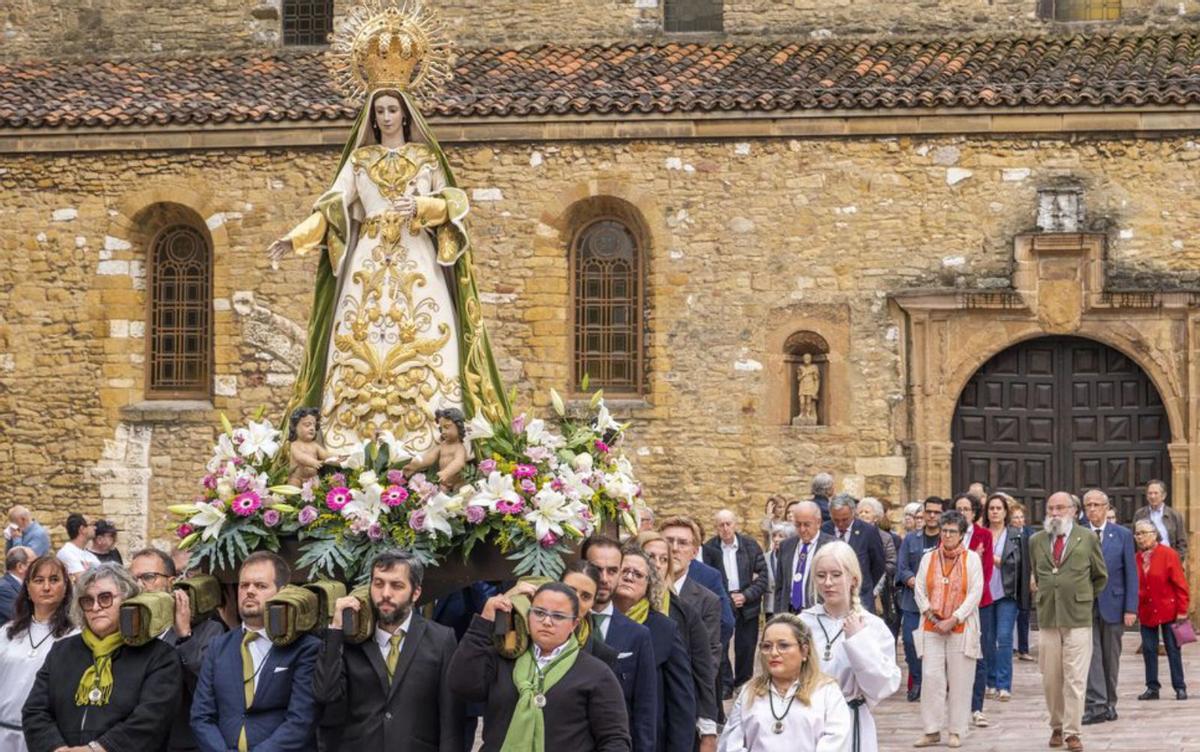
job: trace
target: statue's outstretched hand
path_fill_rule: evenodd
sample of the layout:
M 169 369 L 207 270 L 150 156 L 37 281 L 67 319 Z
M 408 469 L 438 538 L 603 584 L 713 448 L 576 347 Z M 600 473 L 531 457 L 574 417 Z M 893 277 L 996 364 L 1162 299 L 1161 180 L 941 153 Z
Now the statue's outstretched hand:
M 293 241 L 289 238 L 280 238 L 273 242 L 268 248 L 268 255 L 274 268 L 277 268 L 278 262 L 286 255 L 293 251 Z

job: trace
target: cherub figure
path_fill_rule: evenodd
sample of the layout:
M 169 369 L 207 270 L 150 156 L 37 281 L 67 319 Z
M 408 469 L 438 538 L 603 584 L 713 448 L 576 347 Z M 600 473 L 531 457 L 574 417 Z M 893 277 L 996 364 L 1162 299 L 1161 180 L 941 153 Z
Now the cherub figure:
M 320 442 L 320 408 L 298 408 L 291 414 L 289 422 L 289 457 L 290 463 L 288 485 L 301 486 L 307 481 L 317 476 L 319 471 L 324 464 L 336 462 L 341 458 L 329 453 Z
M 452 491 L 462 485 L 461 474 L 467 463 L 467 450 L 463 443 L 465 418 L 463 412 L 456 408 L 446 408 L 435 411 L 435 418 L 440 434 L 439 443 L 428 451 L 410 461 L 403 470 L 406 477 L 411 477 L 415 472 L 431 467 L 436 463 L 438 467 L 438 482 L 445 491 Z

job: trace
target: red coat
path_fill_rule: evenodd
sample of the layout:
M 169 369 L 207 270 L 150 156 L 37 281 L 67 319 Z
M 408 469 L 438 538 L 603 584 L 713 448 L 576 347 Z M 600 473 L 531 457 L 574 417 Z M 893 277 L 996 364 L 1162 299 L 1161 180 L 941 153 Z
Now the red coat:
M 1138 618 L 1143 626 L 1151 627 L 1174 621 L 1178 616 L 1187 613 L 1189 602 L 1188 585 L 1177 553 L 1168 546 L 1159 544 L 1148 551 L 1139 551 L 1136 555 L 1136 567 L 1139 585 L 1138 600 Z M 1150 556 L 1150 566 L 1148 574 L 1144 568 L 1145 556 Z
M 990 584 L 994 567 L 993 544 L 993 537 L 991 531 L 987 528 L 974 523 L 972 527 L 972 535 L 970 541 L 967 541 L 967 547 L 978 554 L 981 560 L 983 583 L 983 594 L 979 604 L 981 608 L 991 605 L 993 601 L 990 591 Z

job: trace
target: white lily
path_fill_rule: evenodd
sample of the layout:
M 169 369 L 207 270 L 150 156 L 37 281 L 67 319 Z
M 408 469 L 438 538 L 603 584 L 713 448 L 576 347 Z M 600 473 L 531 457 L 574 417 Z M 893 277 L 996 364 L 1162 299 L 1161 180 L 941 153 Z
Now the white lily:
M 451 506 L 454 499 L 443 492 L 438 492 L 422 507 L 425 514 L 425 529 L 436 531 L 448 537 L 452 536 L 453 530 L 449 521 L 452 514 Z
M 557 476 L 562 485 L 562 492 L 573 500 L 592 497 L 593 489 L 584 481 L 591 473 L 578 473 L 566 465 L 558 467 Z
M 565 415 L 565 405 L 561 396 L 555 389 L 551 388 L 550 391 L 550 396 L 553 407 L 557 415 L 561 417 Z
M 389 450 L 389 462 L 393 463 L 399 460 L 412 457 L 412 455 L 404 449 L 400 441 L 396 439 L 393 433 L 387 429 L 378 433 L 376 440 L 376 445 L 386 445 Z
M 378 477 L 376 473 L 370 469 L 361 473 L 358 478 L 359 485 L 365 488 L 369 486 L 378 484 Z
M 362 489 L 351 489 L 352 501 L 345 506 L 342 511 L 343 516 L 356 518 L 367 521 L 372 524 L 376 523 L 384 508 L 381 501 L 382 487 L 377 484 L 364 485 Z
M 520 496 L 515 490 L 514 481 L 511 475 L 503 474 L 498 471 L 492 471 L 487 478 L 476 483 L 476 493 L 469 503 L 473 506 L 485 507 L 493 511 L 499 501 L 504 501 L 514 504 L 520 501 Z
M 234 433 L 243 439 L 238 447 L 238 452 L 244 457 L 249 458 L 253 457 L 257 461 L 273 457 L 280 447 L 280 432 L 267 421 L 256 422 L 250 421 L 247 428 Z
M 491 424 L 481 413 L 477 413 L 465 426 L 466 440 L 476 440 L 490 438 L 494 437 L 494 430 Z
M 571 462 L 571 466 L 575 470 L 585 474 L 590 473 L 593 467 L 593 457 L 589 454 L 585 452 L 576 455 Z
M 601 403 L 598 409 L 595 420 L 596 426 L 596 431 L 601 434 L 606 433 L 609 429 L 619 430 L 619 425 L 611 416 L 606 405 Z
M 571 518 L 571 511 L 564 495 L 549 488 L 545 487 L 532 498 L 533 503 L 532 508 L 524 514 L 525 519 L 535 526 L 535 537 L 538 541 L 545 537 L 548 532 L 554 532 L 558 537 L 563 535 L 562 523 Z
M 365 466 L 366 460 L 365 450 L 366 446 L 366 442 L 359 442 L 350 448 L 346 454 L 346 458 L 342 463 L 342 467 L 349 469 L 359 469 Z
M 196 512 L 187 522 L 194 527 L 202 529 L 202 540 L 208 540 L 215 539 L 219 534 L 221 528 L 226 520 L 226 516 L 222 510 L 206 502 L 195 502 Z
M 551 449 L 560 447 L 566 442 L 563 438 L 554 433 L 546 427 L 545 421 L 539 418 L 530 421 L 526 428 L 525 433 L 528 445 L 541 446 Z
M 225 463 L 230 461 L 237 457 L 238 453 L 229 435 L 222 433 L 213 449 L 213 455 L 206 467 L 207 472 L 214 473 L 222 467 Z

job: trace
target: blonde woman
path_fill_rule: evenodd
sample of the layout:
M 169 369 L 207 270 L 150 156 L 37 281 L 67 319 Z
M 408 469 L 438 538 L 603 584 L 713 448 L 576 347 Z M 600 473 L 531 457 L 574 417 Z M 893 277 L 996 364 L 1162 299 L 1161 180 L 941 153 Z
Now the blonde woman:
M 965 545 L 964 537 L 968 524 L 964 515 L 955 509 L 942 513 L 940 521 L 941 545 L 923 556 L 915 580 L 915 598 L 922 620 L 913 636 L 917 653 L 921 657 L 923 678 L 920 705 L 924 734 L 913 746 L 920 747 L 941 745 L 941 729 L 948 725 L 947 747 L 958 748 L 967 729 L 976 662 L 982 658 L 980 633 L 979 606 L 985 584 L 980 556 Z
M 852 741 L 851 713 L 836 683 L 820 671 L 811 632 L 798 615 L 779 614 L 768 622 L 760 644 L 758 658 L 762 671 L 743 687 L 728 717 L 718 745 L 718 752 L 840 752 Z
M 879 749 L 872 709 L 899 688 L 901 675 L 895 654 L 895 639 L 883 619 L 865 610 L 859 600 L 862 577 L 856 553 L 849 544 L 835 540 L 818 549 L 812 563 L 814 584 L 818 603 L 798 615 L 810 629 L 820 669 L 837 683 L 852 713 L 852 729 L 844 749 L 859 752 L 875 752 Z

